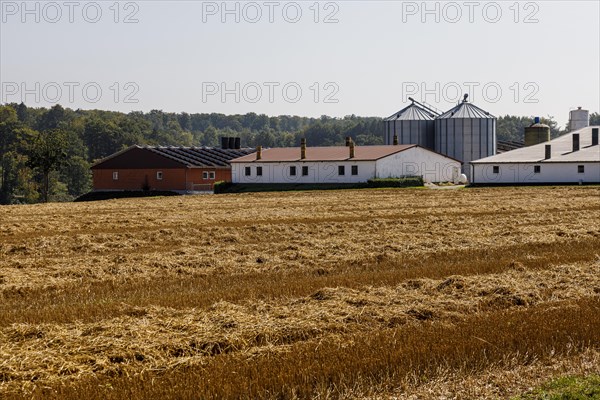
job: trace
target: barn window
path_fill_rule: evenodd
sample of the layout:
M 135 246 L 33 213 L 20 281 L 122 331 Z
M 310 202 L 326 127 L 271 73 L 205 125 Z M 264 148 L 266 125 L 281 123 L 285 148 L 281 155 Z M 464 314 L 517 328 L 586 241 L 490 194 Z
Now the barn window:
M 251 168 L 249 167 L 245 167 L 245 176 L 250 176 L 251 174 Z
M 309 170 L 308 166 L 302 166 L 302 176 L 308 176 L 309 174 Z
M 338 175 L 345 175 L 345 166 L 341 165 L 339 166 L 338 167 Z
M 163 178 L 163 173 L 162 171 L 158 171 L 156 174 L 156 179 L 158 180 L 162 180 Z
M 209 173 L 209 179 L 211 180 L 215 180 L 215 173 L 216 172 L 212 171 L 210 172 Z
M 578 165 L 578 168 L 577 166 L 578 173 L 585 173 L 585 169 L 584 165 Z
M 500 171 L 499 166 L 493 166 L 493 173 L 495 174 L 499 174 Z
M 353 165 L 351 168 L 351 174 L 354 175 L 358 175 L 358 167 L 357 165 Z
M 534 173 L 541 173 L 541 166 L 537 165 L 535 166 L 534 167 Z
M 203 179 L 206 180 L 208 179 L 208 172 L 206 171 L 204 172 L 203 173 Z
M 290 176 L 296 176 L 296 166 L 290 166 Z
M 112 179 L 114 180 L 118 180 L 118 171 L 114 171 L 112 174 Z
M 258 176 L 262 176 L 263 174 L 263 168 L 262 166 L 258 166 L 257 168 L 256 166 L 256 175 Z

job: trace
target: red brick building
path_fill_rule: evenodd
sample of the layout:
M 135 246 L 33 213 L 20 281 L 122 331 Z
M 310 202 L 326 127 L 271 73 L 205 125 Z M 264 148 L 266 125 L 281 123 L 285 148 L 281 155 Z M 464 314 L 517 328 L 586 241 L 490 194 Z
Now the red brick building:
M 91 167 L 93 175 L 93 191 L 126 191 L 148 190 L 171 191 L 205 191 L 212 190 L 215 182 L 220 181 L 231 181 L 231 171 L 230 160 L 253 153 L 255 149 L 231 149 L 200 147 L 167 147 L 145 146 L 132 146 L 108 157 L 98 162 Z

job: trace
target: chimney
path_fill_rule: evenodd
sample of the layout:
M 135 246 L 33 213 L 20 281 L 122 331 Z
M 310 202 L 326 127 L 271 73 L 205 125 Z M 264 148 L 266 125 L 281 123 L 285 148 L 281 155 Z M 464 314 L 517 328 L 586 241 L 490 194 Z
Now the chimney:
M 256 159 L 257 161 L 262 159 L 262 146 L 257 146 L 256 151 Z
M 599 143 L 599 128 L 592 128 L 592 146 L 598 145 Z
M 397 145 L 399 144 L 398 140 L 398 136 L 395 134 L 393 137 L 393 145 Z
M 224 149 L 228 149 L 229 147 L 229 142 L 228 137 L 221 137 L 221 148 Z
M 350 146 L 351 141 L 351 137 L 347 136 L 345 139 L 345 146 L 348 147 Z
M 355 145 L 353 141 L 351 139 L 349 147 L 349 158 L 354 158 L 355 156 Z
M 545 158 L 543 159 L 547 160 L 551 158 L 551 146 L 552 145 L 549 144 L 545 145 Z
M 306 140 L 307 139 L 303 138 L 301 140 L 301 159 L 306 159 Z
M 573 134 L 573 152 L 579 151 L 580 147 L 580 138 L 579 134 Z
M 240 137 L 236 137 L 235 140 L 235 146 L 234 148 L 239 150 L 240 148 L 241 150 L 241 139 Z

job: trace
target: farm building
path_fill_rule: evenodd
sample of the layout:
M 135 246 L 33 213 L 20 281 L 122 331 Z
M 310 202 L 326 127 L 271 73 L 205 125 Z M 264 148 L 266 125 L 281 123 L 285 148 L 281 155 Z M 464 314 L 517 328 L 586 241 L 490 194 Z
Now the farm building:
M 373 178 L 396 178 L 406 176 L 423 176 L 424 180 L 431 182 L 454 181 L 460 174 L 461 163 L 457 160 L 442 155 L 416 145 L 370 146 L 356 146 L 350 140 L 348 146 L 320 147 L 306 147 L 304 140 L 302 146 L 294 148 L 274 148 L 262 150 L 258 148 L 256 153 L 232 160 L 232 178 L 234 183 L 361 183 Z
M 212 190 L 215 181 L 231 181 L 231 171 L 230 160 L 252 153 L 255 149 L 239 148 L 179 147 L 132 146 L 100 161 L 92 166 L 94 191 L 123 191 L 154 190 L 187 192 Z
M 598 127 L 585 127 L 544 143 L 540 143 L 471 162 L 471 183 L 478 184 L 531 184 L 554 183 L 600 183 L 600 151 Z

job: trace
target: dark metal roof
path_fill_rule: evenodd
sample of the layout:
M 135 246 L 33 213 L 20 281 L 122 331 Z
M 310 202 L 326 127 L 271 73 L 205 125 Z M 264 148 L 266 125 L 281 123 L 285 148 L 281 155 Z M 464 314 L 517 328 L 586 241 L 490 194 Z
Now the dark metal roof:
M 497 153 L 501 153 L 513 150 L 524 147 L 524 142 L 498 140 L 497 143 Z
M 228 149 L 205 147 L 149 146 L 139 146 L 135 145 L 116 153 L 94 164 L 92 168 L 95 168 L 108 161 L 129 152 L 134 149 L 141 150 L 145 150 L 180 164 L 188 168 L 203 167 L 228 167 L 231 160 L 237 158 L 256 152 L 254 148 Z
M 413 103 L 408 106 L 387 118 L 386 117 L 385 121 L 407 120 L 434 120 L 436 116 L 432 112 L 414 103 Z
M 496 117 L 484 110 L 467 101 L 463 101 L 456 106 L 444 113 L 437 118 L 440 119 L 463 118 L 486 119 L 495 119 Z

